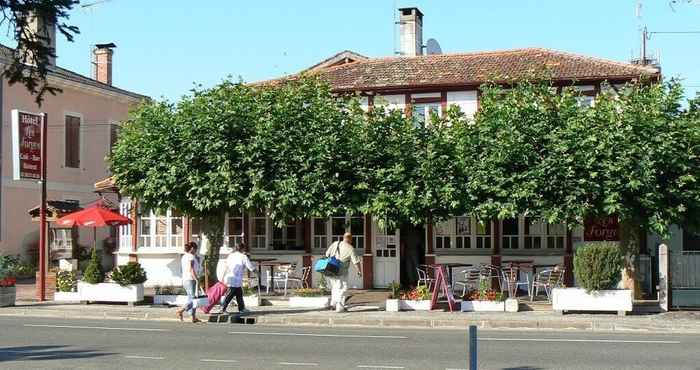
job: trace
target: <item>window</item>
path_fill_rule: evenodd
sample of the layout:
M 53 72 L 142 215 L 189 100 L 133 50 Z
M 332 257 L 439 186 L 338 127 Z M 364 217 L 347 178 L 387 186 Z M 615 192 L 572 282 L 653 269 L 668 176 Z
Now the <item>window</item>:
M 226 223 L 225 227 L 226 231 L 225 243 L 228 248 L 232 248 L 239 244 L 243 243 L 244 239 L 243 224 L 243 219 L 241 211 L 233 211 L 228 213 L 227 214 Z
M 328 219 L 320 218 L 314 218 L 312 224 L 313 248 L 320 249 L 324 249 L 332 242 L 342 239 L 344 233 L 349 232 L 353 235 L 353 247 L 359 249 L 364 249 L 365 237 L 365 233 L 364 216 L 354 215 L 355 216 L 341 215 L 336 215 Z
M 258 210 L 251 219 L 251 230 L 252 228 L 251 237 L 251 248 L 256 249 L 267 249 L 267 217 L 263 211 Z
M 118 139 L 120 128 L 120 126 L 116 124 L 110 124 L 109 127 L 109 152 L 111 153 Z
M 58 228 L 56 229 L 52 229 L 53 233 L 53 241 L 51 247 L 52 250 L 58 250 L 63 251 L 68 250 L 72 250 L 73 244 L 73 230 L 70 228 Z
M 131 247 L 131 224 L 126 224 L 128 225 L 119 226 L 119 250 L 129 250 Z M 127 200 L 120 203 L 120 214 L 126 217 L 131 218 L 131 202 Z
M 457 216 L 437 224 L 434 227 L 434 245 L 436 249 L 457 249 L 461 250 L 478 249 L 491 249 L 492 232 L 490 222 L 481 223 L 473 217 L 465 216 Z
M 183 219 L 181 214 L 177 211 L 172 210 L 155 212 L 150 210 L 144 209 L 142 212 L 139 224 L 140 231 L 139 234 L 139 247 L 150 248 L 181 248 L 184 244 L 184 238 Z
M 303 229 L 303 222 L 292 222 L 281 227 L 273 226 L 272 239 L 272 246 L 273 250 L 304 250 Z
M 413 104 L 411 111 L 412 117 L 417 126 L 424 126 L 425 122 L 429 122 L 431 114 L 440 115 L 441 107 L 441 102 L 435 102 L 433 103 L 421 103 Z
M 71 116 L 65 116 L 65 167 L 74 168 L 80 168 L 80 130 L 81 120 L 79 117 Z
M 504 249 L 514 249 L 537 250 L 549 249 L 552 250 L 563 250 L 567 234 L 567 230 L 565 224 L 549 224 L 544 220 L 533 217 L 522 217 L 502 220 L 502 240 Z

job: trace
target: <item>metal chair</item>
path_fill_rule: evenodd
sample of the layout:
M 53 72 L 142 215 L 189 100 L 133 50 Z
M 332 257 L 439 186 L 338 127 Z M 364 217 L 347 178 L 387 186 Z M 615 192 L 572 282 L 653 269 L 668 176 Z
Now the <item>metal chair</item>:
M 489 281 L 489 287 L 493 279 L 498 279 L 500 287 L 501 287 L 501 291 L 505 291 L 502 282 L 502 277 L 499 268 L 495 266 L 488 264 L 482 264 L 479 266 L 480 272 L 480 277 L 482 281 L 485 280 Z
M 421 268 L 426 266 L 425 265 L 421 265 L 422 267 L 417 267 L 418 279 L 417 285 L 419 286 L 423 285 L 427 287 L 429 291 L 430 291 L 435 282 L 435 279 L 429 276 L 427 272 L 427 269 L 423 268 Z
M 292 284 L 296 284 L 299 288 L 303 288 L 304 282 L 304 271 L 302 271 L 302 276 L 294 275 L 297 266 L 294 262 L 292 264 L 280 266 L 277 274 L 275 274 L 275 284 L 284 284 L 284 296 L 288 295 L 287 294 L 288 287 L 291 287 Z M 310 267 L 308 267 L 308 268 L 310 272 Z
M 563 269 L 552 269 L 550 270 L 545 270 L 540 272 L 535 276 L 530 293 L 530 301 L 534 301 L 534 297 L 538 295 L 540 287 L 543 288 L 547 297 L 548 301 L 551 301 L 551 292 L 553 288 L 559 287 L 562 283 L 563 279 L 564 271 Z
M 524 275 L 526 281 L 520 281 L 519 277 L 520 273 L 520 269 L 517 267 L 509 266 L 501 269 L 504 284 L 507 288 L 509 298 L 515 298 L 517 295 L 518 287 L 525 285 L 529 297 L 531 294 L 531 288 L 529 280 L 529 275 L 527 274 Z
M 455 290 L 458 285 L 462 286 L 462 298 L 466 293 L 468 288 L 478 290 L 480 283 L 482 279 L 481 272 L 481 268 L 472 268 L 461 271 L 464 275 L 464 279 L 462 280 L 455 281 L 452 288 L 453 290 L 453 295 L 455 294 Z

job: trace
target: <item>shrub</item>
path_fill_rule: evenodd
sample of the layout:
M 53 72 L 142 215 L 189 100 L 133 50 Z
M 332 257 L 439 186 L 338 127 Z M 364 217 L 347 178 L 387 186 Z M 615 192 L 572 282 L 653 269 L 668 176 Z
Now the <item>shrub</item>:
M 92 284 L 96 284 L 104 282 L 104 274 L 101 267 L 101 263 L 99 258 L 95 249 L 93 249 L 90 260 L 87 266 L 84 271 L 82 280 L 87 283 Z
M 130 285 L 135 284 L 142 284 L 147 280 L 147 276 L 145 271 L 138 262 L 129 262 L 128 264 L 116 267 L 112 272 L 112 280 L 122 286 Z
M 0 286 L 5 287 L 10 287 L 15 286 L 16 282 L 16 270 L 19 263 L 19 258 L 12 256 L 0 256 Z
M 56 280 L 56 284 L 58 291 L 63 292 L 74 292 L 76 289 L 77 277 L 74 271 L 60 271 L 57 275 Z
M 577 282 L 588 292 L 608 289 L 612 289 L 616 286 L 620 279 L 623 266 L 623 256 L 618 246 L 615 244 L 607 242 L 598 242 L 594 243 L 589 243 L 577 249 L 574 258 L 574 271 Z
M 300 289 L 296 289 L 294 292 L 296 296 L 303 297 L 318 297 L 325 296 L 329 293 L 323 289 L 315 288 L 304 288 Z
M 401 288 L 400 284 L 395 281 L 394 281 L 389 285 L 390 293 L 390 299 L 399 299 L 401 292 L 400 290 Z

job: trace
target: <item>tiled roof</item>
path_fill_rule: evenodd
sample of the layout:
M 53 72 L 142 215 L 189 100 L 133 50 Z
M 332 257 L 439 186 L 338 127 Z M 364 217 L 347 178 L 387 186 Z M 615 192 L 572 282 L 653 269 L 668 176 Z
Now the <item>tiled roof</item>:
M 328 81 L 335 91 L 384 90 L 408 88 L 440 86 L 478 85 L 488 81 L 505 82 L 544 74 L 551 79 L 559 81 L 614 80 L 627 80 L 642 77 L 657 78 L 660 72 L 657 68 L 630 64 L 541 48 L 523 48 L 510 50 L 456 54 L 430 55 L 411 57 L 392 57 L 363 60 L 310 72 Z M 299 75 L 293 75 L 282 79 L 263 82 L 273 84 Z

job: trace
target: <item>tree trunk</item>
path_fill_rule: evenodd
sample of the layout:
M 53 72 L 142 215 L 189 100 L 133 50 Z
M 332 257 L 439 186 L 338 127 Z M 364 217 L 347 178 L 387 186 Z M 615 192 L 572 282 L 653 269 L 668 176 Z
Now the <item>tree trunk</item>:
M 621 281 L 623 288 L 632 290 L 634 299 L 641 299 L 641 289 L 639 289 L 639 280 L 636 274 L 636 261 L 639 255 L 640 247 L 640 236 L 642 229 L 638 224 L 631 221 L 621 221 L 619 225 L 620 229 L 620 247 L 624 257 L 624 264 Z
M 217 281 L 216 271 L 220 255 L 220 249 L 223 244 L 224 238 L 224 212 L 218 212 L 206 215 L 202 219 L 202 227 L 201 225 L 202 234 L 207 238 L 207 252 L 205 258 L 205 289 L 207 289 Z

